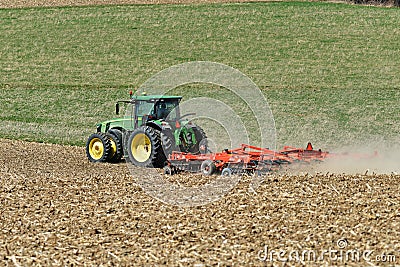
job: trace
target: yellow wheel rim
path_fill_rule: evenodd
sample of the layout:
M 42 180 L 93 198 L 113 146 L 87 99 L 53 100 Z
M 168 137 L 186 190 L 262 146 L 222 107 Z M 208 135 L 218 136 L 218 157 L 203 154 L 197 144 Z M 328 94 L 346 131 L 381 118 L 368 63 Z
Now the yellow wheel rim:
M 89 146 L 89 153 L 92 158 L 96 160 L 97 160 L 101 159 L 104 153 L 104 146 L 100 138 L 94 138 L 90 141 Z
M 110 153 L 110 157 L 113 157 L 115 154 L 117 150 L 116 144 L 110 137 L 111 148 Z
M 143 133 L 138 133 L 140 134 L 135 135 L 131 143 L 131 147 L 132 155 L 138 162 L 144 162 L 150 158 L 152 146 L 151 145 L 150 138 L 149 140 L 148 136 Z

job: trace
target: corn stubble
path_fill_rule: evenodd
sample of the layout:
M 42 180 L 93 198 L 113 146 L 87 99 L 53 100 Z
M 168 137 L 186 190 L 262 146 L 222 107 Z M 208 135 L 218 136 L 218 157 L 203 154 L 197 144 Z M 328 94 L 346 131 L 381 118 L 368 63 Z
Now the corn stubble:
M 312 249 L 318 251 L 331 248 L 337 249 L 336 241 L 342 238 L 348 239 L 348 249 L 373 250 L 377 253 L 398 254 L 400 247 L 399 175 L 355 174 L 351 175 L 326 173 L 290 175 L 281 173 L 263 177 L 263 182 L 255 191 L 249 190 L 251 177 L 244 176 L 236 187 L 226 196 L 217 201 L 205 206 L 185 208 L 164 204 L 148 196 L 136 183 L 125 164 L 90 164 L 85 157 L 83 148 L 2 140 L 0 156 L 1 209 L 0 256 L 1 265 L 57 265 L 144 264 L 193 265 L 197 264 L 226 266 L 241 262 L 253 265 L 263 265 L 267 262 L 260 261 L 258 254 L 267 245 L 270 249 L 301 250 Z M 200 176 L 196 174 L 181 174 L 166 180 L 188 186 L 199 186 L 214 178 Z M 146 169 L 135 168 L 135 176 L 148 175 Z M 308 264 L 322 265 L 321 261 Z M 347 262 L 357 266 L 360 262 Z

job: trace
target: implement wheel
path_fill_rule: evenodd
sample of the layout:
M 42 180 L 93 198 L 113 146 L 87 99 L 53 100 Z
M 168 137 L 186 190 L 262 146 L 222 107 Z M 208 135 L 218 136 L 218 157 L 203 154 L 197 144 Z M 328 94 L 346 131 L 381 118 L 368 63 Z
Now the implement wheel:
M 103 133 L 99 132 L 91 135 L 88 139 L 86 145 L 86 152 L 88 159 L 92 162 L 106 162 L 108 159 L 111 152 L 111 142 L 108 137 Z
M 216 168 L 216 167 L 213 161 L 211 160 L 206 160 L 202 162 L 201 167 L 201 173 L 206 176 L 212 175 L 215 172 Z
M 134 165 L 144 167 L 152 167 L 159 168 L 163 167 L 166 160 L 163 150 L 161 142 L 161 132 L 148 126 L 142 126 L 133 131 L 128 140 L 127 148 L 128 150 L 129 159 Z
M 222 176 L 231 176 L 232 174 L 232 169 L 228 168 L 224 168 L 221 173 Z
M 174 173 L 173 167 L 172 169 L 171 166 L 167 165 L 165 166 L 164 166 L 163 170 L 165 175 L 173 175 Z

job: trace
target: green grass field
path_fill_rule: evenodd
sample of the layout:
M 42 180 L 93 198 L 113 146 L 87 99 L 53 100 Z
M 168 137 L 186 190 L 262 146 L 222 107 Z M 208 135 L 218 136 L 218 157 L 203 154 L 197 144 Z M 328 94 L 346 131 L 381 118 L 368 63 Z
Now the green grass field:
M 154 74 L 170 66 L 184 62 L 200 60 L 220 62 L 238 69 L 253 79 L 267 97 L 276 121 L 278 144 L 304 145 L 309 140 L 324 148 L 365 142 L 374 143 L 399 143 L 400 129 L 400 53 L 400 13 L 398 9 L 327 3 L 280 2 L 275 3 L 202 4 L 198 5 L 151 5 L 8 9 L 0 9 L 0 118 L 1 122 L 0 137 L 70 144 L 83 145 L 96 122 L 113 117 L 115 100 L 126 98 L 129 88 L 138 87 Z M 233 100 L 229 94 L 217 93 L 217 99 Z M 199 95 L 215 94 L 206 90 Z M 189 91 L 187 98 L 195 93 Z M 243 113 L 244 119 L 250 115 Z

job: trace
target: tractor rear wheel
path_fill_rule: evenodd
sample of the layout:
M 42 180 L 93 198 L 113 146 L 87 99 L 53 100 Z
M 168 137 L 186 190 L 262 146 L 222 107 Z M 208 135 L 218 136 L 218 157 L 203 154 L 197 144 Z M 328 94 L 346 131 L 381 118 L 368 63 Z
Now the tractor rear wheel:
M 109 131 L 108 129 L 107 136 L 109 137 L 111 144 L 111 149 L 108 161 L 112 163 L 116 163 L 120 161 L 123 153 L 122 142 L 122 133 L 120 130 L 116 129 L 110 129 Z
M 171 130 L 169 129 L 165 130 L 164 129 L 161 133 L 161 138 L 163 151 L 166 158 L 175 150 L 176 150 L 175 145 L 173 134 Z
M 99 132 L 91 135 L 88 139 L 86 143 L 86 152 L 88 159 L 92 162 L 106 162 L 108 159 L 111 152 L 111 142 L 107 135 L 103 133 Z
M 208 146 L 207 137 L 204 131 L 200 126 L 196 125 L 193 129 L 195 134 L 196 142 L 196 144 L 192 146 L 189 150 L 190 153 L 196 154 L 201 153 L 199 154 L 204 154 L 209 152 L 208 150 Z
M 141 126 L 133 131 L 129 137 L 127 147 L 129 159 L 134 165 L 144 167 L 150 167 L 161 168 L 165 165 L 166 157 L 163 151 L 161 140 L 161 133 L 157 130 L 148 126 Z
M 204 154 L 209 152 L 208 148 L 208 144 L 207 137 L 203 129 L 199 126 L 192 124 L 184 126 L 186 129 L 181 131 L 180 134 L 179 139 L 180 137 L 180 143 L 179 148 L 181 152 L 196 154 Z

